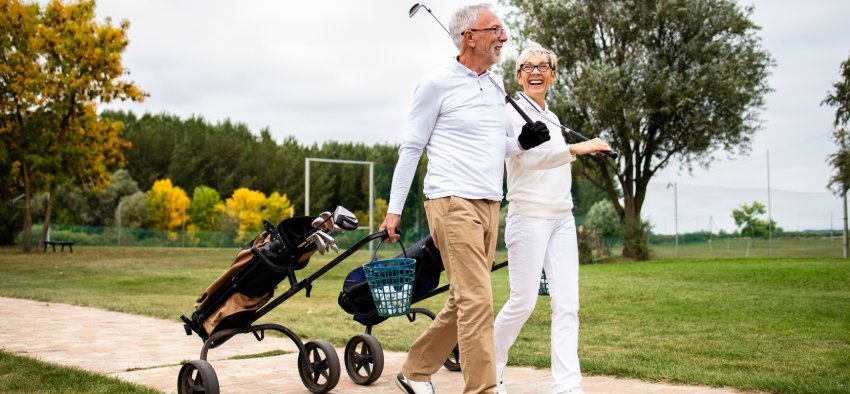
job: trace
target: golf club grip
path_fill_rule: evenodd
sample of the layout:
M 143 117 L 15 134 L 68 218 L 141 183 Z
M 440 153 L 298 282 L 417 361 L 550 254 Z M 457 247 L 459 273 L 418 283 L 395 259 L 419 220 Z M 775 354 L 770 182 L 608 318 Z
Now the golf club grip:
M 512 106 L 518 113 L 526 122 L 527 123 L 534 123 L 531 119 L 518 105 L 509 95 L 505 96 L 507 102 L 509 102 Z
M 561 127 L 575 138 L 581 142 L 589 141 L 591 139 L 579 133 L 564 126 Z M 615 161 L 618 157 L 618 152 L 611 150 L 613 151 L 607 151 L 603 153 Z

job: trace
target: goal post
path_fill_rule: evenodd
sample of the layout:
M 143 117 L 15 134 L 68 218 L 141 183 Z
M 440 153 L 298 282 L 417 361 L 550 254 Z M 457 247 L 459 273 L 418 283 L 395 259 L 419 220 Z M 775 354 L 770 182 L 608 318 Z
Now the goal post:
M 370 161 L 363 161 L 321 158 L 305 157 L 305 197 L 304 216 L 310 216 L 310 162 L 319 162 L 339 164 L 367 165 L 369 169 L 369 211 L 368 226 L 359 226 L 358 229 L 368 229 L 370 234 L 374 232 L 374 162 Z M 370 252 L 372 248 L 372 244 L 370 241 Z

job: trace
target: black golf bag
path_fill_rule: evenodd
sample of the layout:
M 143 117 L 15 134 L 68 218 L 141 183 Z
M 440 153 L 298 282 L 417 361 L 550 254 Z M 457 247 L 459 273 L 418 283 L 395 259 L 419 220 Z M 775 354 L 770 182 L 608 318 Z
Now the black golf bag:
M 363 267 L 358 267 L 349 273 L 344 282 L 342 290 L 338 298 L 338 302 L 342 309 L 352 315 L 355 320 L 364 325 L 369 326 L 377 325 L 388 318 L 379 315 L 367 282 Z M 406 257 L 416 259 L 416 271 L 412 291 L 412 298 L 414 302 L 421 297 L 437 287 L 440 279 L 440 274 L 444 269 L 440 254 L 430 235 L 405 250 L 405 254 L 399 254 L 395 258 Z
M 205 340 L 216 331 L 252 324 L 255 312 L 264 305 L 273 297 L 275 287 L 295 270 L 300 270 L 306 266 L 310 258 L 317 250 L 317 246 L 306 239 L 310 234 L 323 230 L 312 225 L 315 218 L 303 216 L 284 219 L 276 227 L 265 221 L 266 229 L 240 251 L 229 269 L 220 277 L 210 284 L 197 300 L 191 319 L 181 316 L 185 326 Z

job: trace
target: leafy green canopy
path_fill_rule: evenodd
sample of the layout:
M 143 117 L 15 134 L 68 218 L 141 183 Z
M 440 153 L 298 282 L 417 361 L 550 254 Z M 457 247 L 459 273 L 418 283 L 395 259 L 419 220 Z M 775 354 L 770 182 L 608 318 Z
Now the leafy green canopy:
M 839 148 L 838 152 L 829 155 L 828 161 L 835 171 L 829 181 L 828 187 L 838 194 L 844 194 L 850 187 L 850 146 L 847 125 L 850 120 L 850 56 L 848 59 L 842 62 L 840 68 L 841 80 L 834 84 L 834 91 L 830 92 L 827 97 L 822 103 L 837 108 L 833 125 L 837 128 L 833 131 L 833 137 Z
M 591 137 L 600 136 L 622 155 L 617 162 L 597 157 L 581 166 L 579 173 L 606 191 L 622 221 L 639 221 L 649 181 L 658 171 L 674 161 L 689 169 L 695 164 L 709 167 L 711 156 L 719 151 L 746 152 L 758 125 L 757 111 L 763 107 L 771 58 L 761 47 L 756 25 L 749 19 L 752 8 L 741 8 L 732 0 L 607 1 L 573 0 L 557 2 L 542 0 L 505 0 L 516 9 L 508 18 L 516 42 L 531 40 L 553 50 L 559 57 L 556 83 L 548 97 L 552 109 L 565 124 Z M 626 240 L 624 254 L 631 256 L 630 249 L 640 249 Z M 515 69 L 508 63 L 505 74 L 513 75 Z M 622 189 L 622 204 L 617 195 L 617 185 Z

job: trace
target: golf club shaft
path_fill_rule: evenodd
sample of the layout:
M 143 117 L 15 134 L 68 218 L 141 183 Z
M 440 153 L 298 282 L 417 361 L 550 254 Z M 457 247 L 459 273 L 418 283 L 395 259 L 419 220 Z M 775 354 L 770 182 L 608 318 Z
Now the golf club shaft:
M 526 122 L 527 123 L 534 123 L 531 119 L 519 106 L 510 96 L 506 94 L 505 96 L 506 100 L 519 114 Z
M 451 34 L 449 31 L 439 20 L 436 16 L 434 16 L 431 10 L 426 7 L 425 7 L 428 12 L 434 19 L 447 33 L 451 38 Z

